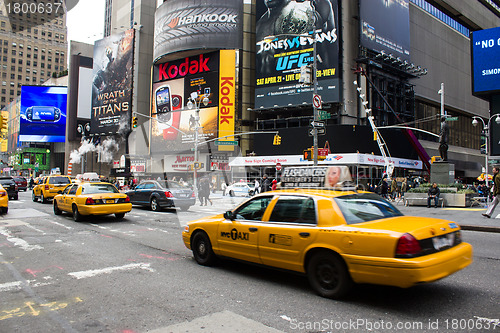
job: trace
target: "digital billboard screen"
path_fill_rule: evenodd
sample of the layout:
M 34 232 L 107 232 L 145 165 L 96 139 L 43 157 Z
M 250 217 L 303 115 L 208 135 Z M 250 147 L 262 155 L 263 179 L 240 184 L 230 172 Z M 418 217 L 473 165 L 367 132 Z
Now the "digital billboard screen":
M 91 130 L 90 133 L 97 135 L 123 134 L 130 129 L 132 106 L 132 94 L 134 51 L 134 29 L 130 29 L 121 33 L 112 35 L 96 42 L 94 46 L 92 95 Z
M 67 106 L 67 87 L 53 86 L 22 86 L 21 91 L 20 122 L 19 141 L 24 142 L 65 142 Z
M 337 0 L 323 0 L 320 5 L 313 6 L 310 1 L 270 1 L 258 0 L 256 4 L 256 75 L 255 108 L 271 108 L 291 105 L 312 104 L 312 98 L 313 86 L 299 83 L 301 67 L 314 64 L 314 46 L 317 53 L 316 63 L 317 67 L 316 75 L 318 83 L 317 91 L 324 102 L 340 102 L 339 40 L 340 34 L 338 30 L 339 22 L 339 8 Z
M 472 32 L 471 44 L 472 46 L 472 80 L 473 94 L 482 94 L 500 91 L 500 57 L 498 56 L 500 52 L 500 27 L 482 30 Z
M 363 47 L 379 52 L 383 51 L 387 54 L 393 54 L 394 58 L 410 61 L 410 33 L 409 10 L 409 0 L 395 0 L 391 1 L 375 0 L 360 0 L 360 17 L 361 31 L 360 42 Z

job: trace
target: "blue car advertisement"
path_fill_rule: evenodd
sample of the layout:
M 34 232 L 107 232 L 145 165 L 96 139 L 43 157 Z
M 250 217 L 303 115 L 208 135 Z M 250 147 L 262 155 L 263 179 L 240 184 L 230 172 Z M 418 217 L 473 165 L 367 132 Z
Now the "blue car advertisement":
M 19 141 L 24 142 L 65 142 L 66 121 L 67 107 L 67 87 L 45 86 L 22 86 L 21 91 L 20 125 L 19 136 Z

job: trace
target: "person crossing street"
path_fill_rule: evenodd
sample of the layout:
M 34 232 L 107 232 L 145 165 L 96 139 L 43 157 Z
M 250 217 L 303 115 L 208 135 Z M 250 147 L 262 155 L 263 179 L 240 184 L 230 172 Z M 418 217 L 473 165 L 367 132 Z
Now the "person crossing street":
M 494 211 L 500 200 L 500 182 L 499 167 L 494 167 L 493 170 L 493 200 L 485 213 L 481 214 L 485 217 L 490 218 Z

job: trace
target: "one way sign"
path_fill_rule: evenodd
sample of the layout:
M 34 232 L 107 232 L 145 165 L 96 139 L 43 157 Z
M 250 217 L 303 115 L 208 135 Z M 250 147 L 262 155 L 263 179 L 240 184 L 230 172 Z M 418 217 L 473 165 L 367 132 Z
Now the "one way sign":
M 317 134 L 320 135 L 325 135 L 326 133 L 326 128 L 316 128 L 317 130 Z M 309 128 L 308 133 L 309 136 L 314 136 L 314 128 Z

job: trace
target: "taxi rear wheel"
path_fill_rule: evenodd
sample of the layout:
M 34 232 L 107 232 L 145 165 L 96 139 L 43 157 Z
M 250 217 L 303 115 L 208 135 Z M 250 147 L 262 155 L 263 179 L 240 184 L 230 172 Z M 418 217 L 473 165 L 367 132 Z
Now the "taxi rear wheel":
M 126 213 L 116 213 L 115 215 L 116 219 L 120 220 L 124 218 L 125 214 Z
M 62 212 L 58 207 L 56 200 L 54 200 L 53 206 L 54 214 L 57 215 L 61 215 L 62 213 Z
M 209 238 L 206 233 L 202 232 L 197 232 L 193 237 L 191 246 L 193 253 L 195 259 L 198 264 L 206 266 L 210 266 L 214 264 L 216 260 L 216 256 L 213 251 L 211 245 Z
M 79 222 L 83 220 L 83 216 L 80 214 L 76 205 L 74 205 L 72 210 L 73 214 L 73 217 L 74 221 Z
M 352 280 L 347 269 L 346 265 L 340 257 L 332 253 L 324 252 L 319 252 L 312 257 L 308 263 L 307 268 L 307 273 L 309 281 L 313 289 L 322 297 L 337 299 L 346 295 L 350 290 L 353 284 Z
M 42 203 L 46 203 L 47 201 L 47 200 L 44 196 L 43 192 L 41 192 L 41 197 L 40 195 L 41 201 Z
M 32 193 L 32 198 L 33 202 L 37 202 L 38 199 L 37 198 L 34 191 Z

